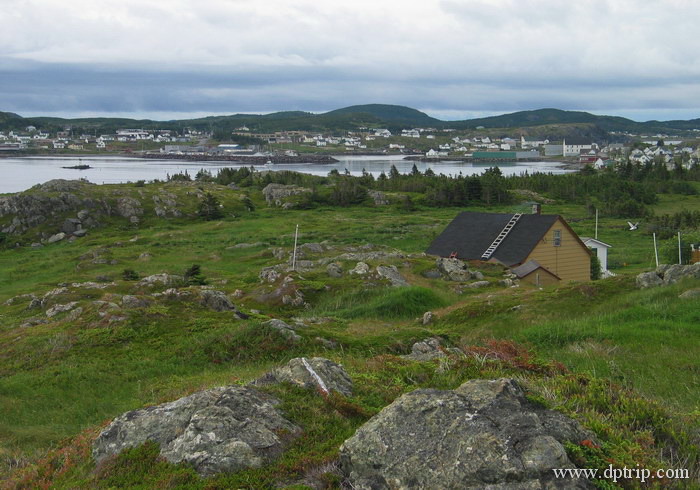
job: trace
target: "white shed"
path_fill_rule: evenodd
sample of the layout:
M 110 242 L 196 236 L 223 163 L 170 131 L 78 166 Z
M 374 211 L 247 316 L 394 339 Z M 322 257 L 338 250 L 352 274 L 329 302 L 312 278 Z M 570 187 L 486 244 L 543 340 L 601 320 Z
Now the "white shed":
M 595 252 L 600 262 L 601 272 L 601 277 L 605 278 L 614 275 L 614 274 L 609 271 L 607 267 L 607 255 L 608 249 L 612 247 L 612 246 L 606 243 L 591 237 L 580 237 L 584 244 Z

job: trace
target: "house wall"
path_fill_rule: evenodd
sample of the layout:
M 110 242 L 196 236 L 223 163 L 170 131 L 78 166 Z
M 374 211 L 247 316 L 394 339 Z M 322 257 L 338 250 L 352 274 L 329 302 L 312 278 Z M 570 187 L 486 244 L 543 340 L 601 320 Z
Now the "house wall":
M 558 278 L 546 271 L 540 268 L 519 279 L 522 282 L 528 283 L 537 286 L 544 286 L 555 285 L 560 282 Z
M 590 281 L 590 256 L 588 250 L 564 222 L 559 218 L 542 238 L 523 263 L 534 259 L 545 268 L 558 276 L 563 281 Z M 554 230 L 559 230 L 561 234 L 561 246 L 554 246 Z

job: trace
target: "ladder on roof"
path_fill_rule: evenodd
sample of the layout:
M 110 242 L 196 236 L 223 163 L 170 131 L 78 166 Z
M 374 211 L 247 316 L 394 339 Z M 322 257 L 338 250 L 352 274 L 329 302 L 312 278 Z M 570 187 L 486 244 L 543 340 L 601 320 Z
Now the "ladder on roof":
M 513 216 L 500 233 L 488 248 L 484 252 L 481 257 L 482 260 L 488 260 L 513 228 L 518 221 L 522 215 L 522 213 L 518 213 L 513 215 Z

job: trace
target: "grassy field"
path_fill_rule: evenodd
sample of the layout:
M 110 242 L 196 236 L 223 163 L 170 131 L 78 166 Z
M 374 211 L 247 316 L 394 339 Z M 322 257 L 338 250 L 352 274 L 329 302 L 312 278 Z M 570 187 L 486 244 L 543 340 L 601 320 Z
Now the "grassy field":
M 24 247 L 0 250 L 0 457 L 3 463 L 0 473 L 16 486 L 117 487 L 139 484 L 149 487 L 261 488 L 276 482 L 298 484 L 308 466 L 321 466 L 335 460 L 338 445 L 366 420 L 401 393 L 425 386 L 452 388 L 473 377 L 516 376 L 527 384 L 531 396 L 578 418 L 607 441 L 600 458 L 614 459 L 616 464 L 685 465 L 697 471 L 698 419 L 700 415 L 700 310 L 697 299 L 680 300 L 679 293 L 698 286 L 697 281 L 639 292 L 634 285 L 634 274 L 654 267 L 648 235 L 628 231 L 625 220 L 601 217 L 598 238 L 613 245 L 608 258 L 617 278 L 549 289 L 491 287 L 459 293 L 450 282 L 421 275 L 434 265 L 434 258 L 421 255 L 429 243 L 461 209 L 420 208 L 409 213 L 392 206 L 284 210 L 267 208 L 260 194 L 252 193 L 257 211 L 245 212 L 238 193 L 212 184 L 208 188 L 220 198 L 228 215 L 220 221 L 203 221 L 189 217 L 158 220 L 148 208 L 138 227 L 113 217 L 83 239 L 36 248 Z M 356 383 L 356 395 L 347 400 L 324 400 L 285 386 L 273 388 L 291 419 L 304 426 L 307 434 L 278 464 L 258 470 L 201 481 L 191 470 L 157 461 L 153 448 L 146 446 L 126 454 L 100 474 L 93 473 L 89 455 L 90 438 L 106 422 L 125 411 L 171 400 L 207 387 L 247 382 L 293 357 L 324 355 L 345 365 Z M 324 242 L 331 246 L 320 256 L 331 257 L 371 242 L 373 250 L 400 251 L 403 257 L 370 261 L 370 265 L 396 265 L 412 286 L 404 289 L 390 288 L 385 282 L 349 276 L 330 279 L 323 268 L 292 274 L 310 307 L 294 307 L 269 298 L 274 286 L 260 283 L 259 270 L 283 261 L 274 257 L 273 248 L 292 249 L 295 225 L 300 225 L 299 243 Z M 210 285 L 226 292 L 243 291 L 236 304 L 252 318 L 238 321 L 228 313 L 211 311 L 194 302 L 159 299 L 146 308 L 117 312 L 93 301 L 116 302 L 119 295 L 154 293 L 121 276 L 129 268 L 141 277 L 164 272 L 181 275 L 192 264 L 199 264 Z M 2 304 L 20 294 L 42 295 L 64 283 L 94 281 L 99 275 L 116 283 L 103 289 L 69 287 L 55 302 L 79 301 L 84 313 L 70 321 L 64 313 L 37 325 L 23 326 L 42 311 L 26 310 L 28 300 Z M 395 356 L 409 352 L 412 343 L 435 334 L 475 355 L 438 370 L 433 363 L 411 363 Z M 595 221 L 581 205 L 548 205 L 543 212 L 562 214 L 580 235 L 593 236 Z M 260 323 L 268 318 L 299 319 L 305 323 L 302 342 L 291 343 Z M 184 203 L 184 212 L 193 214 L 196 206 L 189 184 L 167 184 Z M 95 192 L 145 193 L 146 198 L 166 184 L 137 188 L 128 185 L 98 187 Z M 490 265 L 482 270 L 491 282 L 502 278 L 502 269 Z M 427 309 L 436 312 L 437 321 L 425 327 L 417 320 Z M 664 212 L 674 208 L 670 196 L 657 205 Z M 331 339 L 338 347 L 332 350 L 315 338 Z M 683 200 L 683 205 L 700 204 L 696 197 Z M 489 210 L 503 213 L 515 207 L 511 205 Z M 356 260 L 341 263 L 345 271 L 353 267 Z M 590 453 L 581 464 L 595 464 Z M 329 472 L 329 487 L 338 486 Z

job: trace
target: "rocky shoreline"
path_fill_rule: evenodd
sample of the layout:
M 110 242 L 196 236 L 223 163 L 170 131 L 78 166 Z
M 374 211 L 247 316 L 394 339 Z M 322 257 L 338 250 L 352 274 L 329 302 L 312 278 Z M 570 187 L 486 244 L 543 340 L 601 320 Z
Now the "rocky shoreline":
M 241 155 L 211 155 L 197 154 L 193 155 L 181 154 L 146 153 L 136 157 L 139 158 L 165 160 L 204 161 L 224 161 L 256 165 L 273 164 L 294 164 L 298 163 L 327 164 L 337 163 L 338 160 L 328 155 L 306 154 L 297 156 L 275 155 L 263 156 Z

